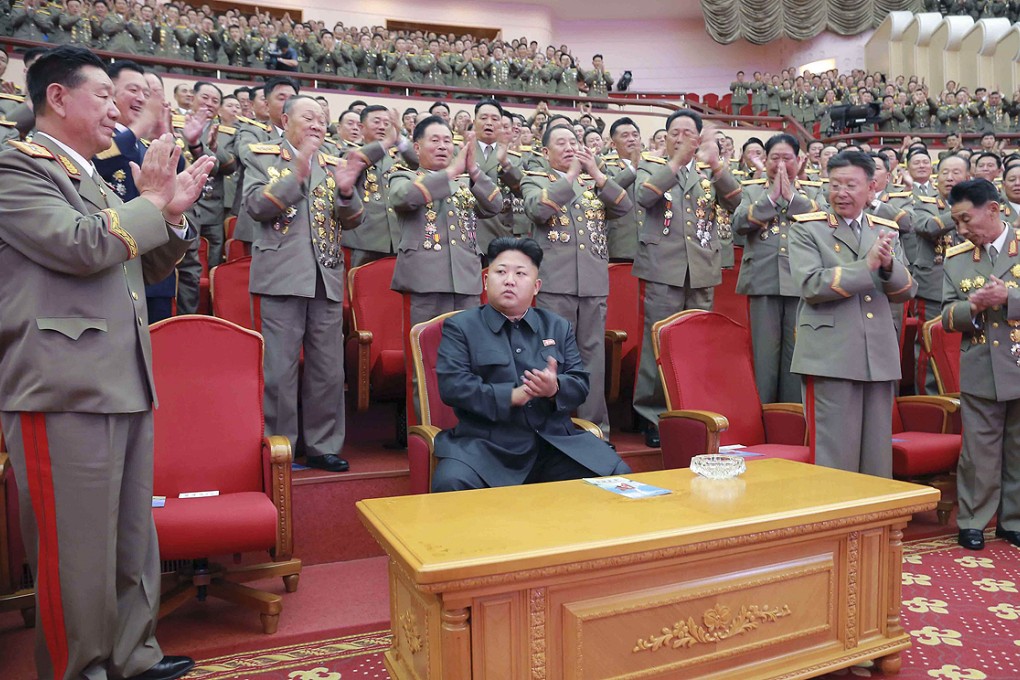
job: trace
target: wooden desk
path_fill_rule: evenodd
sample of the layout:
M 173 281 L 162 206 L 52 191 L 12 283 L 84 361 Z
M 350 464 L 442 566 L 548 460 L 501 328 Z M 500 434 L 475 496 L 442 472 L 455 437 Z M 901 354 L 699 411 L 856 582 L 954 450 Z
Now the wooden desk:
M 913 513 L 933 509 L 940 495 L 936 489 L 781 460 L 752 461 L 741 478 L 719 482 L 696 477 L 687 469 L 635 474 L 632 478 L 673 490 L 674 494 L 634 501 L 579 481 L 454 493 L 365 500 L 357 504 L 362 520 L 390 556 L 390 606 L 394 644 L 386 653 L 386 666 L 397 680 L 644 678 L 807 678 L 873 658 L 889 673 L 899 669 L 899 652 L 911 644 L 900 624 L 902 530 Z

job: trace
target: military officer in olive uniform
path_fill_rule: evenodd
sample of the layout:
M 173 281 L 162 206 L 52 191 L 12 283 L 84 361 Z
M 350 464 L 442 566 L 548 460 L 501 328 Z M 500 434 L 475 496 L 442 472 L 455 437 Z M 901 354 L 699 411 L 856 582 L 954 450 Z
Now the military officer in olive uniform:
M 788 237 L 795 216 L 818 211 L 818 205 L 800 187 L 797 178 L 799 142 L 790 135 L 781 132 L 765 142 L 767 178 L 745 181 L 742 201 L 733 218 L 735 231 L 747 237 L 736 289 L 737 293 L 749 296 L 750 323 L 757 389 L 762 403 L 801 402 L 801 379 L 790 371 L 793 353 L 800 296 L 791 274 Z
M 748 96 L 751 89 L 751 84 L 745 80 L 745 75 L 743 71 L 738 71 L 736 75 L 736 80 L 730 83 L 729 88 L 732 94 L 731 103 L 731 114 L 736 115 L 740 115 L 740 109 L 748 103 Z
M 635 394 L 635 409 L 650 425 L 646 439 L 648 443 L 657 445 L 658 414 L 665 410 L 665 400 L 654 357 L 651 330 L 654 323 L 684 309 L 712 309 L 714 287 L 722 281 L 721 247 L 715 220 L 717 205 L 731 212 L 740 204 L 742 188 L 721 159 L 716 141 L 705 135 L 703 141 L 701 116 L 694 111 L 680 110 L 671 114 L 666 123 L 667 159 L 645 155 L 637 171 L 637 201 L 646 211 L 633 268 L 634 275 L 644 281 L 644 335 Z
M 805 377 L 804 403 L 808 421 L 811 448 L 815 464 L 884 477 L 892 475 L 892 408 L 900 373 L 898 343 L 889 303 L 910 300 L 917 287 L 896 248 L 897 229 L 880 223 L 864 210 L 873 196 L 874 160 L 858 150 L 846 150 L 829 159 L 830 199 L 835 212 L 804 213 L 793 218 L 797 225 L 789 232 L 791 274 L 802 298 L 791 370 Z
M 500 189 L 503 200 L 502 210 L 499 215 L 479 220 L 476 228 L 477 246 L 479 253 L 486 253 L 490 242 L 501 235 L 530 235 L 530 225 L 515 222 L 515 208 L 520 215 L 523 211 L 520 186 L 523 175 L 520 153 L 508 151 L 509 132 L 504 130 L 504 110 L 495 100 L 487 99 L 476 104 L 473 128 L 476 140 L 475 158 L 479 166 Z
M 589 372 L 590 392 L 578 411 L 579 417 L 592 421 L 608 434 L 609 422 L 605 396 L 605 328 L 609 287 L 606 218 L 625 215 L 634 205 L 625 190 L 602 172 L 589 149 L 581 145 L 571 128 L 562 126 L 547 130 L 543 138 L 544 153 L 550 166 L 549 173 L 528 172 L 522 184 L 525 212 L 535 222 L 537 239 L 545 252 L 540 272 L 544 290 L 537 300 L 538 306 L 566 318 L 574 328 L 585 369 Z
M 607 218 L 607 238 L 610 261 L 626 261 L 633 262 L 638 246 L 638 236 L 644 217 L 645 210 L 636 200 L 636 174 L 642 158 L 641 147 L 641 134 L 637 125 L 630 117 L 620 117 L 610 127 L 610 136 L 616 153 L 605 156 L 605 172 L 622 188 L 627 192 L 632 204 L 631 209 L 623 216 Z
M 959 541 L 964 548 L 979 549 L 984 546 L 983 531 L 994 516 L 996 520 L 996 535 L 1020 547 L 1020 231 L 1001 221 L 996 188 L 985 179 L 973 179 L 956 185 L 949 196 L 960 236 L 969 240 L 948 250 L 945 262 L 942 322 L 947 331 L 963 333 L 960 358 L 961 404 L 964 445 L 958 465 Z
M 265 339 L 265 417 L 267 433 L 286 436 L 294 443 L 302 433 L 303 447 L 309 466 L 334 472 L 346 471 L 349 465 L 340 456 L 345 436 L 342 318 L 344 270 L 340 231 L 359 226 L 363 207 L 353 187 L 363 165 L 356 158 L 348 162 L 319 152 L 327 125 L 321 106 L 309 96 L 289 98 L 283 109 L 284 138 L 251 145 L 243 192 L 245 210 L 260 224 L 257 238 L 253 245 L 249 292 L 261 296 L 262 333 Z M 301 381 L 301 428 L 298 422 L 298 358 L 304 348 L 304 366 Z
M 613 81 L 611 74 L 604 69 L 604 59 L 602 54 L 595 54 L 592 59 L 593 69 L 581 72 L 581 76 L 584 81 L 589 87 L 589 96 L 595 98 L 606 98 L 610 89 L 612 89 Z
M 420 169 L 399 168 L 391 174 L 388 201 L 398 218 L 401 236 L 391 289 L 410 294 L 410 322 L 412 326 L 444 313 L 478 306 L 482 288 L 480 256 L 477 251 L 475 230 L 478 219 L 497 215 L 502 209 L 502 195 L 492 180 L 480 168 L 475 157 L 474 135 L 469 133 L 459 153 L 453 158 L 452 133 L 447 123 L 439 116 L 429 116 L 415 124 L 414 146 L 420 162 Z

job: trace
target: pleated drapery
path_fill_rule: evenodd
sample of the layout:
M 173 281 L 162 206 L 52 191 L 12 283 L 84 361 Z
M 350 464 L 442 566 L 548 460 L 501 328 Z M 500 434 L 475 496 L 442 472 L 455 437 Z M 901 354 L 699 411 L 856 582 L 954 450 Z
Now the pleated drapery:
M 700 0 L 708 33 L 716 42 L 727 44 L 743 38 L 754 44 L 764 44 L 783 37 L 799 40 L 809 40 L 826 29 L 841 35 L 854 35 L 878 26 L 890 11 L 922 11 L 922 0 Z

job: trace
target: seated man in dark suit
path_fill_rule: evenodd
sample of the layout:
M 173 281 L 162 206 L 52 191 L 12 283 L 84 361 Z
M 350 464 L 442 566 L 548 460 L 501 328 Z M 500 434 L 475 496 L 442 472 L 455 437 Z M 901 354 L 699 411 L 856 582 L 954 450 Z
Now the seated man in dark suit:
M 434 449 L 438 462 L 433 477 L 432 490 L 438 492 L 623 474 L 631 471 L 610 446 L 592 434 L 575 429 L 570 415 L 588 395 L 589 385 L 572 328 L 565 319 L 547 310 L 530 307 L 542 284 L 537 275 L 544 251 L 530 238 L 499 237 L 491 242 L 487 252 L 490 263 L 486 281 L 489 304 L 454 315 L 445 322 L 436 366 L 441 400 L 455 409 L 459 425 L 438 435 Z

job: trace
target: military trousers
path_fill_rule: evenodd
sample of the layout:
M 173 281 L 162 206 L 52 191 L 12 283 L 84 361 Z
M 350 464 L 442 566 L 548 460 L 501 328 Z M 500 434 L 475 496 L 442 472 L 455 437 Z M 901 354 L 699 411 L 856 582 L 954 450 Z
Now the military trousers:
M 666 411 L 666 401 L 654 353 L 652 339 L 652 328 L 655 323 L 681 311 L 692 309 L 711 311 L 714 297 L 714 288 L 693 288 L 687 285 L 681 287 L 645 281 L 643 302 L 644 332 L 641 349 L 638 373 L 634 396 L 634 410 L 652 425 L 657 427 L 660 413 Z
M 809 436 L 809 444 L 817 465 L 888 478 L 892 477 L 892 409 L 897 385 L 897 381 L 884 381 L 868 382 L 818 376 L 804 376 L 804 404 Z
M 152 514 L 153 466 L 153 425 L 151 411 L 125 414 L 50 413 L 0 413 L 0 421 L 18 485 L 22 533 L 36 588 L 36 664 L 41 680 L 100 680 L 130 677 L 143 673 L 164 657 L 154 635 L 160 595 L 159 549 Z
M 957 523 L 961 529 L 984 529 L 993 517 L 997 517 L 997 525 L 1005 530 L 1020 531 L 1020 399 L 997 401 L 961 393 L 961 410 L 963 433 L 963 447 L 957 470 L 958 476 L 957 486 L 959 503 Z
M 751 295 L 749 299 L 750 326 L 756 383 L 761 403 L 788 402 L 801 403 L 801 377 L 791 372 L 791 365 L 795 342 L 799 297 L 772 295 Z

